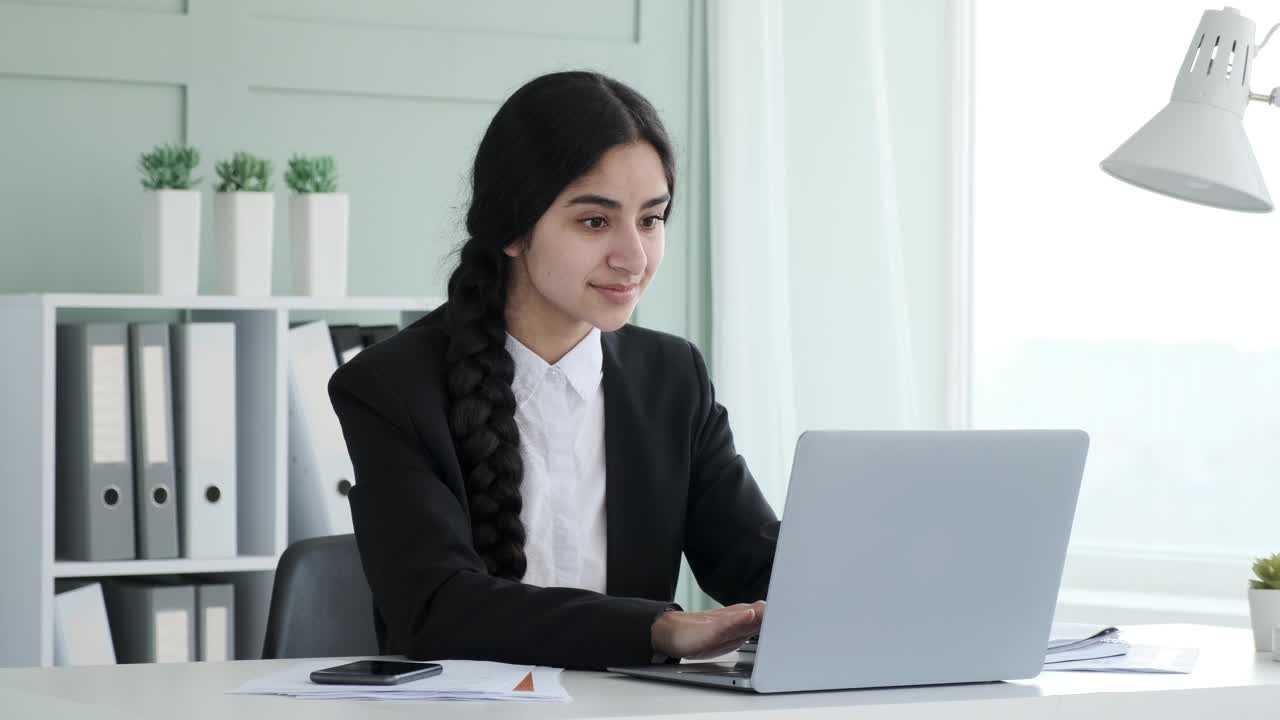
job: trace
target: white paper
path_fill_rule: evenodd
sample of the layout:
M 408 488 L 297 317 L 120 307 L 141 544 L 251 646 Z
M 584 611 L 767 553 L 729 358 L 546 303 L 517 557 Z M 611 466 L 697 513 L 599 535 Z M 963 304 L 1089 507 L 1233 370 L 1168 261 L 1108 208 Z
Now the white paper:
M 124 345 L 95 345 L 91 347 L 90 368 L 91 440 L 91 455 L 93 464 L 108 464 L 123 463 L 128 460 L 127 447 L 127 394 L 125 381 L 127 369 L 126 362 L 126 350 Z
M 1048 647 L 1050 651 L 1083 645 L 1104 637 L 1113 637 L 1118 631 L 1112 626 L 1078 623 L 1054 622 L 1052 624 Z
M 346 350 L 341 353 L 342 363 L 348 362 L 359 354 L 363 348 L 359 347 L 353 347 Z
M 186 662 L 190 660 L 190 637 L 188 621 L 188 612 L 184 610 L 159 610 L 155 616 L 155 663 L 174 662 Z
M 504 701 L 567 702 L 572 700 L 560 681 L 561 669 L 475 661 L 439 661 L 444 670 L 440 675 L 394 686 L 335 685 L 317 684 L 310 681 L 309 676 L 312 671 L 341 664 L 341 660 L 321 659 L 302 662 L 283 671 L 247 682 L 231 693 L 279 695 L 313 699 Z M 532 672 L 534 691 L 525 691 L 515 689 Z
M 1074 647 L 1058 651 L 1051 650 L 1046 656 L 1045 662 L 1046 666 L 1064 662 L 1105 658 L 1126 655 L 1130 646 L 1124 641 L 1114 637 L 1109 637 L 1081 647 Z
M 1192 672 L 1198 656 L 1198 648 L 1170 648 L 1150 646 L 1131 645 L 1127 654 L 1123 656 L 1059 663 L 1044 666 L 1044 670 L 1077 670 L 1082 671 L 1164 673 L 1186 674 Z
M 166 365 L 163 346 L 144 346 L 142 350 L 142 368 L 144 417 L 146 436 L 146 464 L 161 464 L 170 462 L 168 450 L 169 446 L 168 427 L 166 420 L 166 410 L 169 405 L 165 380 Z
M 212 606 L 206 608 L 203 622 L 204 638 L 205 660 L 211 662 L 220 662 L 228 660 L 227 638 L 228 626 L 227 608 L 223 606 Z

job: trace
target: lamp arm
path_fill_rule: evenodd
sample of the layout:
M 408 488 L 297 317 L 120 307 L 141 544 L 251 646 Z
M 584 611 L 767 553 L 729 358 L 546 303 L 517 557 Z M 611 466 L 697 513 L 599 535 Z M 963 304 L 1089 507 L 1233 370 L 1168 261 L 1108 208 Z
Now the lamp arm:
M 1276 87 L 1268 94 L 1250 92 L 1249 99 L 1253 101 L 1259 101 L 1273 106 L 1280 107 L 1280 87 Z

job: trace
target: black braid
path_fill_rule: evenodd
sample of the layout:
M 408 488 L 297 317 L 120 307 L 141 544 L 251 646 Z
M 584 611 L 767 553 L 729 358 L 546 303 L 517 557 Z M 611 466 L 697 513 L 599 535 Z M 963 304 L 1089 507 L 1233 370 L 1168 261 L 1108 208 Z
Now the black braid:
M 514 361 L 505 346 L 506 324 L 504 311 L 507 291 L 507 257 L 496 260 L 479 248 L 478 242 L 470 241 L 461 249 L 459 266 L 449 281 L 446 323 L 450 339 L 446 355 L 450 429 L 462 463 L 471 515 L 473 543 L 491 575 L 520 580 L 527 569 L 524 548 L 526 533 L 520 518 L 522 503 L 520 488 L 523 472 L 518 430 L 514 417 L 516 404 L 512 388 Z

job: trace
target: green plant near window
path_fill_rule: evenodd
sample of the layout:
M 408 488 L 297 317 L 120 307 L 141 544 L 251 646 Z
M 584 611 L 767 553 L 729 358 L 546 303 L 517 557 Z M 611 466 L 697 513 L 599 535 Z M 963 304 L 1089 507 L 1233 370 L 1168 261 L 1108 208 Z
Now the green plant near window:
M 335 160 L 330 156 L 308 156 L 294 155 L 289 161 L 285 176 L 286 185 L 297 194 L 316 193 L 332 193 L 337 191 L 337 180 Z
M 1250 586 L 1254 589 L 1267 589 L 1280 590 L 1280 552 L 1269 557 L 1259 558 L 1254 562 L 1252 569 L 1258 579 L 1250 579 Z
M 165 144 L 157 146 L 150 152 L 144 153 L 140 156 L 139 167 L 143 175 L 142 182 L 143 187 L 148 190 L 189 190 L 194 184 L 199 182 L 199 178 L 192 179 L 192 173 L 199 162 L 200 156 L 195 148 L 180 144 Z
M 215 167 L 218 177 L 216 191 L 221 193 L 232 192 L 267 192 L 272 189 L 270 179 L 273 164 L 269 160 L 257 157 L 245 152 L 236 152 L 231 159 L 217 163 Z

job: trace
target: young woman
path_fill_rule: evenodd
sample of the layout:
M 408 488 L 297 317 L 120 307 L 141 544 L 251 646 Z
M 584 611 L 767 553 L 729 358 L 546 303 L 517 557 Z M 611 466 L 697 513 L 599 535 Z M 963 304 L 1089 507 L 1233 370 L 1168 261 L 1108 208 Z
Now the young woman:
M 349 496 L 356 538 L 376 608 L 375 626 L 382 651 L 418 658 L 478 659 L 590 669 L 727 653 L 759 630 L 779 523 L 735 449 L 724 408 L 716 402 L 704 361 L 694 345 L 677 337 L 626 324 L 662 261 L 675 178 L 672 145 L 651 104 L 624 84 L 594 73 L 568 72 L 539 77 L 519 89 L 498 109 L 475 157 L 465 242 L 443 306 L 340 368 L 328 385 L 356 473 Z M 671 603 L 684 553 L 702 588 L 728 608 L 689 614 Z

